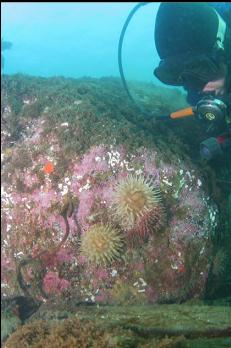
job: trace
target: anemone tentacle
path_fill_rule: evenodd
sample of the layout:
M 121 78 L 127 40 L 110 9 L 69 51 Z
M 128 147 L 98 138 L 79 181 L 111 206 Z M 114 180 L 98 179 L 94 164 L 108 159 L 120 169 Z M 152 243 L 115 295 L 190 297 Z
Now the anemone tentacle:
M 104 265 L 112 263 L 115 260 L 120 258 L 123 245 L 123 237 L 119 230 L 109 225 L 105 225 L 101 223 L 96 223 L 98 224 L 93 225 L 86 231 L 82 237 L 81 246 L 81 254 L 87 257 L 89 262 L 94 263 L 97 265 Z
M 120 182 L 116 186 L 113 198 L 114 206 L 114 213 L 118 221 L 122 226 L 126 230 L 130 230 L 134 228 L 140 220 L 156 207 L 161 205 L 161 195 L 159 190 L 152 182 L 141 175 L 139 176 L 130 175 L 124 179 Z

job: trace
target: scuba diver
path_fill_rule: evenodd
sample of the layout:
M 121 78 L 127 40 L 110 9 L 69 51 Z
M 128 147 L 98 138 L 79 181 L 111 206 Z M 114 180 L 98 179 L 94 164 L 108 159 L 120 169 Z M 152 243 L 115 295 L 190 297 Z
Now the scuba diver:
M 122 63 L 122 49 L 125 33 L 132 18 L 138 9 L 151 3 L 143 2 L 136 5 L 129 14 L 121 31 L 118 48 L 118 63 L 122 83 L 130 99 L 144 116 L 146 120 L 162 121 L 167 118 L 173 120 L 194 115 L 207 128 L 206 132 L 209 137 L 200 143 L 201 157 L 208 160 L 230 152 L 231 144 L 231 4 L 226 2 L 199 3 L 175 2 L 160 3 L 155 21 L 155 43 L 161 61 L 154 71 L 154 75 L 164 84 L 183 87 L 187 93 L 187 101 L 191 106 L 185 109 L 179 110 L 168 115 L 157 116 L 150 112 L 146 112 L 144 108 L 135 101 L 130 92 L 124 75 Z M 139 122 L 138 127 L 147 129 Z M 128 119 L 134 123 L 138 122 Z
M 207 122 L 209 131 L 208 133 L 212 136 L 205 140 L 200 145 L 200 151 L 203 158 L 209 160 L 224 152 L 230 151 L 231 145 L 231 4 L 227 3 L 179 3 L 168 2 L 160 4 L 157 14 L 155 26 L 155 42 L 157 51 L 161 60 L 155 69 L 154 74 L 159 80 L 165 84 L 175 86 L 181 86 L 187 91 L 187 101 L 193 108 L 187 108 L 185 112 L 175 113 L 172 118 L 178 118 L 185 116 L 193 115 L 203 122 Z
M 226 221 L 222 222 L 222 236 L 217 236 L 222 239 L 223 246 L 230 246 L 230 233 L 225 233 L 230 231 L 231 221 L 231 183 L 230 179 L 231 161 L 231 33 L 231 3 L 207 3 L 167 2 L 160 3 L 156 18 L 154 35 L 157 52 L 160 58 L 159 64 L 154 71 L 154 75 L 164 84 L 183 87 L 187 93 L 187 100 L 191 107 L 173 112 L 168 115 L 159 115 L 145 112 L 132 97 L 126 83 L 122 65 L 122 46 L 124 34 L 129 23 L 137 10 L 150 3 L 139 3 L 129 14 L 121 32 L 118 48 L 118 57 L 119 69 L 122 83 L 129 97 L 140 110 L 146 119 L 150 120 L 154 119 L 159 122 L 193 116 L 201 126 L 204 140 L 200 143 L 200 156 L 207 161 L 211 161 L 210 165 L 218 175 L 213 176 L 209 170 L 208 178 L 212 175 L 211 180 L 207 180 L 209 186 L 211 182 L 211 192 L 220 195 L 221 201 L 225 205 L 221 205 L 222 217 Z M 218 289 L 217 295 L 224 288 L 224 294 L 229 283 L 225 280 Z M 225 207 L 227 202 L 227 212 Z

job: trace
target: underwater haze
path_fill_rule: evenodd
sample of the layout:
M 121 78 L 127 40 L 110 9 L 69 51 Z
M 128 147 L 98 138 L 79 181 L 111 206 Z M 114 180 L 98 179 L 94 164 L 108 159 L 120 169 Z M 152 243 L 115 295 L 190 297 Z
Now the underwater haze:
M 4 73 L 9 74 L 20 73 L 47 77 L 60 75 L 67 77 L 76 77 L 89 76 L 93 77 L 112 76 L 119 76 L 117 58 L 118 42 L 122 27 L 129 13 L 136 3 L 129 2 L 125 3 L 119 2 L 115 3 L 111 2 L 102 3 L 98 2 L 78 3 L 6 3 L 1 3 L 1 26 L 3 39 L 13 43 L 12 49 L 4 51 L 5 62 Z M 125 75 L 129 79 L 152 81 L 158 82 L 153 75 L 153 70 L 159 61 L 154 42 L 154 31 L 155 17 L 160 3 L 152 3 L 139 9 L 131 21 L 124 40 L 123 54 Z
M 225 134 L 216 133 L 219 153 L 208 133 L 218 109 L 219 126 L 222 115 L 226 117 L 224 103 L 215 102 L 216 110 L 210 109 L 211 101 L 207 100 L 205 114 L 209 121 L 201 120 L 188 103 L 184 89 L 164 85 L 154 77 L 153 70 L 160 64 L 154 41 L 154 29 L 159 3 L 140 3 L 126 30 L 122 50 L 122 63 L 128 91 L 120 73 L 118 49 L 121 32 L 128 16 L 138 3 L 127 2 L 17 3 L 3 2 L 2 7 L 1 139 L 1 348 L 214 348 L 231 347 L 231 165 L 229 148 L 224 146 L 230 138 Z M 211 148 L 212 158 L 201 158 L 200 148 L 206 141 L 205 152 Z M 171 29 L 176 27 L 175 14 L 171 7 L 173 22 Z M 179 10 L 182 16 L 182 3 L 176 3 Z M 183 4 L 191 19 L 193 13 Z M 165 24 L 169 27 L 169 21 L 159 20 Z M 170 35 L 164 35 L 163 44 Z

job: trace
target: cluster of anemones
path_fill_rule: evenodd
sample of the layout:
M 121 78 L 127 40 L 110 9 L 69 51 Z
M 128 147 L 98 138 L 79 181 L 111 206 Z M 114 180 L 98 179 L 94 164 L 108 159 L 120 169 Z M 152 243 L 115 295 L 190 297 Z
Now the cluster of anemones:
M 144 176 L 134 176 L 130 175 L 122 180 L 116 185 L 112 199 L 113 203 L 114 218 L 116 225 L 120 226 L 127 236 L 129 241 L 144 240 L 148 238 L 150 234 L 157 232 L 164 226 L 165 220 L 165 212 L 161 202 L 160 193 L 157 187 L 153 184 L 151 180 L 147 180 Z M 81 249 L 82 254 L 91 262 L 97 265 L 102 264 L 109 264 L 120 257 L 123 244 L 123 234 L 117 229 L 111 226 L 98 223 L 90 227 L 82 236 Z

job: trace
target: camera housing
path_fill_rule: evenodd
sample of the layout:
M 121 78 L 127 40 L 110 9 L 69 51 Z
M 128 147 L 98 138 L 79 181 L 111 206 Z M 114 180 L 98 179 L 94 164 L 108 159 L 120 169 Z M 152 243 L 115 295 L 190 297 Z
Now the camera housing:
M 216 137 L 217 138 L 213 137 L 208 138 L 202 142 L 201 141 L 200 148 L 200 154 L 203 159 L 210 160 L 214 158 L 215 157 L 222 155 L 224 150 L 229 147 L 231 146 L 231 134 L 227 133 Z

